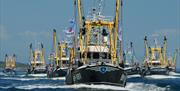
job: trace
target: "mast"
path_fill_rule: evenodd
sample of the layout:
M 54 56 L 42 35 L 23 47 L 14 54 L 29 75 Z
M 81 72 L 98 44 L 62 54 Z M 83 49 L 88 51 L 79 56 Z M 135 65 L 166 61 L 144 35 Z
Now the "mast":
M 145 36 L 144 40 L 145 52 L 145 60 L 143 61 L 148 61 L 149 59 L 149 52 L 148 47 L 147 36 Z
M 60 54 L 59 52 L 59 54 L 60 66 L 61 67 L 62 67 L 61 64 L 62 59 L 61 61 L 62 57 L 62 50 L 60 42 L 58 42 L 58 46 Z
M 120 50 L 118 51 L 120 51 L 119 56 L 120 54 L 120 58 L 119 58 L 122 63 L 124 59 L 123 56 L 124 58 L 123 53 L 124 55 L 123 50 L 123 40 L 122 42 L 123 38 L 122 40 L 123 35 L 122 30 L 122 7 L 123 3 L 122 0 L 120 0 L 119 4 L 120 2 L 119 6 L 120 4 L 120 15 L 119 13 L 120 17 L 119 18 L 120 22 L 118 21 L 116 21 L 120 24 L 116 29 L 116 30 L 118 34 L 120 46 Z M 118 31 L 118 29 L 119 29 L 119 30 Z
M 31 62 L 33 57 L 32 44 L 32 42 L 29 47 L 29 60 L 31 64 Z
M 131 62 L 133 66 L 134 63 L 134 55 L 135 57 L 133 47 L 133 42 L 130 42 L 130 48 L 132 49 L 130 49 L 132 53 L 131 58 Z
M 83 50 L 84 52 L 83 47 L 83 41 L 82 34 L 83 30 L 82 19 L 86 17 L 82 17 L 82 11 L 81 0 L 77 0 L 78 16 L 80 17 L 78 17 L 79 21 L 78 19 L 79 25 L 78 23 L 80 30 L 79 38 L 80 48 L 80 52 L 81 60 L 83 57 Z M 76 4 L 76 0 L 74 2 L 75 6 Z M 85 63 L 85 62 L 84 61 L 84 63 Z
M 45 58 L 44 53 L 44 48 L 42 42 L 41 44 L 41 50 L 42 48 L 41 57 L 42 65 L 45 65 L 45 59 L 44 56 Z
M 163 63 L 163 58 L 162 53 L 163 53 L 162 49 L 163 51 L 162 47 L 157 49 L 159 49 L 159 58 L 161 65 L 167 65 Z
M 29 50 L 30 53 L 28 54 L 30 54 L 29 59 L 30 63 L 34 68 L 35 66 L 35 51 L 32 50 L 32 42 L 29 47 L 30 52 Z M 32 62 L 33 62 L 33 63 L 32 64 Z
M 36 63 L 37 55 L 36 51 L 33 51 L 33 63 L 34 63 L 33 67 L 35 68 L 36 67 Z
M 121 5 L 121 0 L 116 0 L 116 12 L 115 12 L 114 50 L 113 51 L 114 51 L 114 57 L 115 59 L 114 60 L 117 60 L 116 48 L 117 49 L 117 39 L 119 38 L 117 37 L 119 32 L 119 9 L 120 9 L 120 5 Z M 123 44 L 121 43 L 120 45 Z M 122 51 L 122 50 L 121 51 Z M 122 57 L 122 56 L 121 56 Z M 115 62 L 115 61 L 114 62 Z M 115 64 L 116 64 L 116 63 Z
M 60 65 L 61 68 L 62 66 L 62 58 L 63 54 L 62 56 L 63 52 L 63 44 L 59 42 L 58 41 L 59 53 L 60 51 L 59 55 Z
M 163 50 L 163 61 L 164 59 L 163 63 L 166 64 L 167 64 L 166 52 L 167 44 L 167 39 L 165 35 L 164 37 L 164 41 L 163 45 L 164 43 Z
M 13 54 L 12 61 L 13 61 L 12 66 L 12 68 L 15 68 L 16 66 L 16 56 L 17 55 Z
M 57 30 L 53 29 L 53 47 L 54 51 L 53 49 L 54 55 L 54 57 L 56 64 L 57 67 L 59 65 L 58 60 L 58 55 L 57 50 L 58 52 L 57 48 L 56 43 L 57 45 L 57 40 L 56 31 Z
M 8 55 L 6 53 L 5 58 L 5 68 L 9 66 L 7 59 Z
M 176 64 L 176 62 L 178 50 L 177 48 L 174 53 L 173 60 L 174 67 Z

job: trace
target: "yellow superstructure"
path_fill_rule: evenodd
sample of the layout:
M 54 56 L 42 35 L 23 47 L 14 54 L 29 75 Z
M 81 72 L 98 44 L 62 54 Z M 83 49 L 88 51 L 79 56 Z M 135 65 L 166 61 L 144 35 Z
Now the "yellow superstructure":
M 53 52 L 50 56 L 49 59 L 51 62 L 51 64 L 54 64 L 55 62 L 56 67 L 62 67 L 63 65 L 64 64 L 68 64 L 66 63 L 70 60 L 69 59 L 67 55 L 68 49 L 69 51 L 67 44 L 68 43 L 62 42 L 58 42 L 57 44 L 57 34 L 55 28 L 53 31 Z M 62 62 L 65 61 L 67 62 Z
M 16 67 L 16 57 L 14 53 L 13 56 L 8 56 L 6 53 L 5 58 L 5 69 L 15 69 Z
M 87 59 L 88 47 L 90 44 L 91 32 L 94 26 L 94 28 L 99 28 L 97 27 L 101 28 L 106 27 L 109 33 L 110 48 L 109 52 L 111 57 L 111 63 L 116 64 L 118 63 L 117 58 L 117 52 L 116 54 L 117 47 L 117 43 L 119 27 L 119 13 L 121 2 L 121 0 L 116 0 L 116 7 L 115 20 L 113 21 L 109 21 L 101 19 L 94 20 L 90 20 L 86 19 L 85 21 L 85 18 L 82 12 L 83 12 L 82 9 L 81 0 L 74 0 L 76 5 L 76 1 L 77 1 L 77 6 L 79 19 L 78 20 L 79 24 L 78 24 L 80 29 L 79 38 L 79 42 L 81 58 L 81 61 L 85 64 L 87 63 Z M 85 32 L 85 35 L 83 35 L 83 32 Z M 107 44 L 106 45 L 107 47 Z
M 59 52 L 59 56 L 58 57 L 60 65 L 58 66 L 63 67 L 67 64 L 68 60 L 69 62 L 69 57 L 67 55 L 67 51 L 68 51 L 67 47 L 67 43 L 63 42 L 59 43 L 58 44 Z
M 145 51 L 145 58 L 144 63 L 149 64 L 147 65 L 152 66 L 159 65 L 164 67 L 167 66 L 175 65 L 176 61 L 176 59 L 177 49 L 176 52 L 174 54 L 174 59 L 169 59 L 168 61 L 167 54 L 167 40 L 166 36 L 164 36 L 164 40 L 163 45 L 164 46 L 160 47 L 155 44 L 155 47 L 148 47 L 147 37 L 146 35 L 144 39 Z
M 37 49 L 33 50 L 32 48 L 32 44 L 30 44 L 30 65 L 34 68 L 37 66 L 45 66 L 46 65 L 45 62 L 44 49 L 42 42 L 41 45 L 41 49 Z

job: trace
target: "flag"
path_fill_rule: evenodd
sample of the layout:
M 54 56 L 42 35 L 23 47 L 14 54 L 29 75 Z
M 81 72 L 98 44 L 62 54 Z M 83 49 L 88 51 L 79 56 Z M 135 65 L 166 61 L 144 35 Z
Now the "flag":
M 75 34 L 75 30 L 76 26 L 74 18 L 73 20 L 72 18 L 69 22 L 69 26 L 65 31 L 67 37 L 73 37 Z
M 119 27 L 118 36 L 119 41 L 122 41 L 122 27 Z
M 32 42 L 30 45 L 30 48 L 32 48 Z
M 67 44 L 68 47 L 71 48 L 73 47 L 73 40 L 74 42 L 73 38 L 74 40 L 76 26 L 75 19 L 71 19 L 69 22 L 69 27 L 65 30 L 66 40 L 65 40 Z
M 123 6 L 123 0 L 121 0 L 121 6 Z

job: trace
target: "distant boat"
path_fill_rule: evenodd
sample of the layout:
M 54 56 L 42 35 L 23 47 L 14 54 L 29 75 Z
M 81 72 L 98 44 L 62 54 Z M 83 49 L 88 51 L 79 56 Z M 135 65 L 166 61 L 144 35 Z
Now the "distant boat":
M 142 76 L 156 74 L 169 74 L 169 71 L 171 71 L 170 67 L 170 63 L 167 57 L 166 50 L 167 39 L 165 35 L 164 37 L 164 41 L 163 45 L 165 46 L 162 47 L 157 44 L 157 40 L 155 39 L 154 41 L 155 45 L 151 47 L 148 47 L 147 37 L 146 35 L 144 39 L 145 49 L 145 58 L 144 63 L 143 65 L 141 74 Z
M 174 55 L 169 57 L 167 60 L 169 61 L 169 68 L 170 70 L 176 72 L 174 71 L 178 71 L 177 67 L 177 63 L 176 65 L 177 61 L 176 63 L 178 52 L 180 51 L 177 49 L 175 49 Z
M 69 62 L 68 50 L 68 46 L 66 42 L 65 41 L 59 42 L 57 44 L 57 38 L 56 31 L 54 28 L 53 33 L 53 53 L 50 54 L 49 58 L 50 64 L 48 65 L 47 76 L 51 78 L 54 77 L 62 77 L 66 76 Z
M 128 47 L 128 48 L 124 54 L 122 54 L 126 57 L 124 57 L 125 59 L 123 60 L 125 60 L 124 64 L 125 66 L 124 67 L 128 75 L 139 74 L 140 72 L 140 68 L 139 61 L 138 63 L 135 55 L 135 52 L 133 47 L 133 43 L 131 41 L 130 43 L 130 47 Z
M 68 58 L 66 51 L 67 53 L 67 44 L 64 42 L 60 42 L 62 43 L 58 43 L 59 51 L 58 50 L 59 54 L 57 57 L 54 57 L 53 54 L 51 58 L 49 59 L 54 62 L 52 63 L 48 66 L 48 72 L 47 73 L 48 77 L 62 77 L 66 76 L 69 62 L 69 56 Z
M 30 62 L 27 74 L 27 76 L 38 77 L 36 76 L 41 77 L 47 77 L 47 72 L 46 74 L 47 70 L 44 57 L 44 51 L 43 44 L 41 44 L 41 48 L 35 49 L 33 52 L 32 48 L 32 44 L 30 44 Z
M 6 75 L 11 76 L 16 74 L 16 57 L 14 53 L 13 56 L 8 56 L 6 53 L 5 58 L 5 67 L 3 71 Z

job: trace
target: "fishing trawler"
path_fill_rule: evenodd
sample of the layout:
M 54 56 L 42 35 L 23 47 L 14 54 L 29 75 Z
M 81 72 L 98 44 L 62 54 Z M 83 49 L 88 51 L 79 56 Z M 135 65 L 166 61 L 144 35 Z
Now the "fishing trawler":
M 138 61 L 135 55 L 134 48 L 133 49 L 133 44 L 134 43 L 130 42 L 130 47 L 128 47 L 128 48 L 124 54 L 125 55 L 124 59 L 125 58 L 124 66 L 125 64 L 125 69 L 128 75 L 137 74 L 139 74 L 140 70 L 140 66 L 138 62 L 136 61 Z
M 175 49 L 174 55 L 169 57 L 167 60 L 169 61 L 169 67 L 170 71 L 176 72 L 174 71 L 176 71 L 176 62 L 178 51 L 178 49 Z
M 43 44 L 41 44 L 41 48 L 38 48 L 33 51 L 32 46 L 32 42 L 30 45 L 30 62 L 27 74 L 28 77 L 45 77 L 47 76 L 46 72 L 47 72 L 44 56 L 44 51 Z
M 14 53 L 13 56 L 8 56 L 6 53 L 5 58 L 5 67 L 3 71 L 6 75 L 15 75 L 16 74 L 16 70 L 15 72 L 16 68 L 16 56 Z
M 168 59 L 167 61 L 166 53 L 166 49 L 167 39 L 165 35 L 164 38 L 164 44 L 163 42 L 164 46 L 162 47 L 158 46 L 157 44 L 157 40 L 154 40 L 155 46 L 153 47 L 148 47 L 147 36 L 145 36 L 144 41 L 145 47 L 146 51 L 145 49 L 145 53 L 144 68 L 143 66 L 141 75 L 143 76 L 153 74 L 169 74 L 170 68 L 169 69 L 170 65 Z
M 66 79 L 66 84 L 82 84 L 80 83 L 87 84 L 106 84 L 111 85 L 126 86 L 126 81 L 127 75 L 123 67 L 122 68 L 119 64 L 118 57 L 117 59 L 118 54 L 116 52 L 118 35 L 119 12 L 119 8 L 121 4 L 120 0 L 116 0 L 116 12 L 115 21 L 109 19 L 101 14 L 102 13 L 100 9 L 101 8 L 102 8 L 101 2 L 104 0 L 99 0 L 99 8 L 93 8 L 91 13 L 90 16 L 84 17 L 81 10 L 82 8 L 81 0 L 75 0 L 74 4 L 76 7 L 76 2 L 77 4 L 79 19 L 79 29 L 80 27 L 78 43 L 79 41 L 79 43 L 78 47 L 71 50 L 70 67 L 67 74 Z
M 53 53 L 51 53 L 49 58 L 50 62 L 49 66 L 48 67 L 48 71 L 47 73 L 48 77 L 62 77 L 66 76 L 67 71 L 69 63 L 68 48 L 67 43 L 65 41 L 59 42 L 58 43 L 58 49 L 56 45 L 57 45 L 57 38 L 56 31 L 54 28 L 53 33 Z

